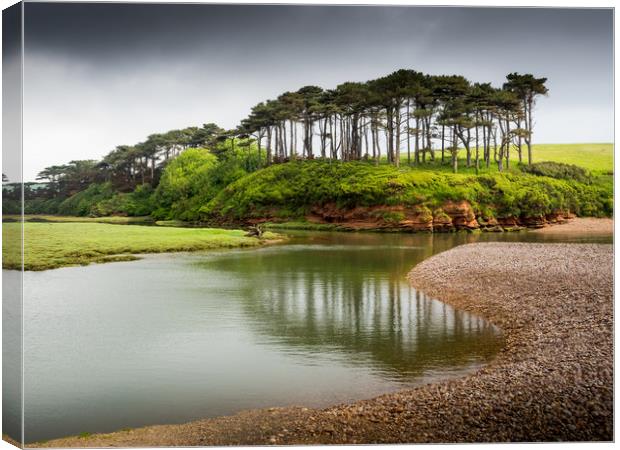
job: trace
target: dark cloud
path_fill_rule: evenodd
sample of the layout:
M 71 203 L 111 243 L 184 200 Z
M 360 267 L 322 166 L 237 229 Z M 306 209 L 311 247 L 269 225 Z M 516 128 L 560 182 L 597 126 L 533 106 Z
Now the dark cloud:
M 3 79 L 2 88 L 2 124 L 3 128 L 2 139 L 2 172 L 11 182 L 22 181 L 21 149 L 21 88 L 22 72 L 21 68 L 22 58 L 22 27 L 22 7 L 18 4 L 4 10 L 2 16 L 2 75 Z

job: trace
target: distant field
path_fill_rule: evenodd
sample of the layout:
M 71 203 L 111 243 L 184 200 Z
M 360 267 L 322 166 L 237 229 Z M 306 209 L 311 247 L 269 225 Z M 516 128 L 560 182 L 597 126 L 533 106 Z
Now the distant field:
M 137 259 L 133 254 L 165 252 L 205 250 L 221 248 L 246 247 L 260 245 L 259 239 L 244 236 L 245 231 L 237 230 L 155 227 L 130 225 L 120 226 L 98 223 L 37 223 L 25 222 L 24 227 L 24 266 L 26 270 L 42 270 L 71 265 L 84 265 L 95 262 L 119 261 Z M 3 269 L 20 269 L 19 248 L 20 223 L 3 223 Z
M 542 144 L 533 146 L 533 156 L 534 162 L 549 161 L 578 165 L 590 170 L 597 171 L 612 172 L 614 168 L 613 165 L 613 154 L 614 148 L 613 144 L 588 143 L 586 144 Z
M 609 143 L 586 143 L 584 144 L 541 144 L 533 146 L 533 162 L 550 161 L 577 165 L 593 171 L 595 175 L 600 175 L 613 172 L 613 157 L 614 145 Z M 448 172 L 452 171 L 449 151 L 445 150 L 445 161 L 441 165 L 441 150 L 435 149 L 436 162 L 423 165 L 419 169 L 426 170 Z M 464 174 L 475 174 L 475 167 L 466 168 L 466 151 L 462 148 L 459 152 L 459 161 L 458 172 Z M 497 164 L 492 161 L 488 170 L 481 159 L 479 173 L 497 172 Z M 515 169 L 518 164 L 518 153 L 513 149 L 510 156 L 510 168 Z M 401 165 L 407 166 L 407 152 L 401 152 Z M 527 163 L 527 147 L 523 145 L 523 161 Z M 472 148 L 472 161 L 474 157 L 475 152 Z

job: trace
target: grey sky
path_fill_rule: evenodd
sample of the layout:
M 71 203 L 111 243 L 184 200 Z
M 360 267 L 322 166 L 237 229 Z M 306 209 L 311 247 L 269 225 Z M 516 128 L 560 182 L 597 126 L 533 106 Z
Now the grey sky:
M 119 144 L 133 144 L 150 134 L 213 121 L 226 128 L 234 127 L 256 103 L 308 84 L 331 88 L 344 81 L 363 81 L 390 73 L 399 68 L 410 68 L 432 74 L 461 74 L 473 81 L 489 81 L 499 87 L 507 73 L 515 71 L 548 77 L 550 96 L 539 101 L 536 117 L 535 138 L 536 142 L 612 142 L 613 136 L 612 9 L 554 9 L 313 6 L 88 4 L 27 3 L 25 9 L 24 180 L 32 180 L 43 167 L 76 159 L 98 159 Z
M 2 75 L 3 79 L 2 88 L 2 148 L 2 173 L 12 182 L 21 181 L 22 168 L 21 161 L 21 91 L 15 88 L 20 85 L 22 79 L 21 62 L 22 57 L 21 46 L 22 29 L 21 24 L 21 9 L 18 4 L 3 11 L 2 22 Z

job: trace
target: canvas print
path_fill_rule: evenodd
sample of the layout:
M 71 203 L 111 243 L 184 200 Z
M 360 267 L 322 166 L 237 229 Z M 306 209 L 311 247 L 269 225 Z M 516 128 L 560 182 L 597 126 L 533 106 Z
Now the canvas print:
M 3 298 L 2 439 L 20 447 L 109 447 L 593 441 L 613 441 L 613 8 L 558 8 L 221 4 L 22 1 L 3 10 L 2 270 Z

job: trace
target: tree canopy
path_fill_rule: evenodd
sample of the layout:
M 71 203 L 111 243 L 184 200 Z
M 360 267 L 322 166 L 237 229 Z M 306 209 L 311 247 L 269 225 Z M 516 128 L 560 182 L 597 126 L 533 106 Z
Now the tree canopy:
M 465 148 L 467 167 L 496 164 L 500 171 L 509 167 L 515 152 L 520 162 L 523 158 L 522 141 L 528 148 L 527 163 L 532 164 L 533 110 L 537 96 L 547 95 L 546 78 L 537 78 L 531 74 L 510 73 L 502 87 L 494 87 L 489 83 L 473 83 L 459 75 L 430 75 L 408 69 L 401 69 L 385 76 L 364 82 L 345 82 L 330 90 L 311 85 L 257 103 L 234 129 L 226 130 L 213 123 L 149 135 L 144 141 L 129 145 L 118 145 L 99 161 L 85 160 L 47 167 L 38 174 L 37 180 L 47 182 L 49 195 L 66 196 L 81 191 L 92 183 L 110 183 L 117 192 L 132 192 L 140 185 L 148 184 L 154 189 L 159 183 L 164 169 L 171 161 L 189 148 L 204 148 L 221 160 L 226 158 L 225 153 L 247 156 L 242 170 L 250 171 L 279 162 L 319 158 L 327 160 L 386 162 L 398 166 L 405 163 L 413 166 L 440 159 L 442 163 L 450 163 L 454 172 L 458 171 L 458 151 Z M 252 146 L 256 147 L 256 152 L 249 151 Z

